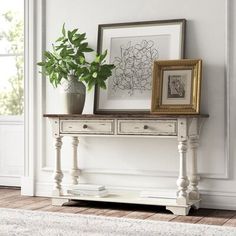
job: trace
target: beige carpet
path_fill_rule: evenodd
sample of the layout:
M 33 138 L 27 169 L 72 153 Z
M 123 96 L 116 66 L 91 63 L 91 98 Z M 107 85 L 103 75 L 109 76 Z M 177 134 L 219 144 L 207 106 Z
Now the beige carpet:
M 63 235 L 69 236 L 86 235 L 97 236 L 101 235 L 112 236 L 137 236 L 141 235 L 146 236 L 158 236 L 156 235 L 165 236 L 184 236 L 188 235 L 195 236 L 236 236 L 236 228 L 230 227 L 216 226 L 200 225 L 181 223 L 176 223 L 145 220 L 136 220 L 121 218 L 74 214 L 56 213 L 9 209 L 0 208 L 0 236 L 65 236 Z

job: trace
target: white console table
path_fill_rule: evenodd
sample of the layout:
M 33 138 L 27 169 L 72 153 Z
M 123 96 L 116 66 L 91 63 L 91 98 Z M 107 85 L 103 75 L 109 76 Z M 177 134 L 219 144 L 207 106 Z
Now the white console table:
M 198 189 L 199 178 L 197 172 L 197 150 L 199 143 L 200 130 L 204 120 L 209 116 L 207 115 L 170 115 L 166 116 L 160 115 L 152 115 L 148 114 L 142 115 L 76 115 L 51 114 L 45 114 L 44 117 L 48 117 L 51 123 L 52 129 L 52 134 L 55 141 L 55 160 L 54 185 L 52 195 L 52 205 L 61 205 L 66 202 L 72 200 L 81 200 L 98 201 L 141 204 L 158 205 L 164 205 L 169 210 L 178 215 L 187 215 L 191 207 L 199 208 L 200 197 Z M 61 154 L 62 140 L 63 136 L 68 136 L 72 137 L 73 156 L 71 160 L 73 161 L 73 167 L 71 171 L 72 184 L 78 184 L 79 173 L 80 173 L 77 161 L 78 136 L 139 136 L 146 137 L 150 136 L 157 137 L 176 137 L 178 141 L 179 161 L 179 173 L 177 181 L 177 189 L 176 199 L 150 198 L 146 198 L 140 197 L 138 192 L 128 193 L 123 192 L 117 193 L 111 193 L 105 197 L 76 196 L 64 194 L 61 185 L 63 177 L 63 173 L 61 169 Z M 190 172 L 188 176 L 187 172 L 186 153 L 189 145 L 190 153 L 189 159 L 190 163 Z

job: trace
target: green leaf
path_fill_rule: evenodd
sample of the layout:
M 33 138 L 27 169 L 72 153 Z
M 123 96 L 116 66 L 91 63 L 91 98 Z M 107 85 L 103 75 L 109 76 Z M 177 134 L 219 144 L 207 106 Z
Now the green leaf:
M 85 58 L 83 56 L 79 56 L 79 60 L 80 64 L 84 64 L 85 62 Z
M 87 41 L 86 43 L 82 43 L 79 48 L 80 48 L 81 51 L 84 51 L 85 47 L 86 49 L 88 45 Z
M 92 52 L 95 51 L 91 48 L 88 48 L 88 47 L 82 50 L 85 52 Z
M 55 50 L 57 51 L 65 47 L 65 46 L 66 45 L 62 44 L 58 46 L 55 46 Z
M 94 72 L 92 75 L 93 78 L 97 78 L 98 74 L 97 72 Z
M 100 54 L 97 54 L 94 59 L 90 62 L 88 62 L 85 56 L 89 53 L 93 52 L 94 50 L 88 46 L 88 42 L 86 42 L 86 33 L 79 34 L 77 29 L 70 30 L 66 31 L 65 24 L 63 24 L 62 31 L 63 36 L 59 37 L 55 42 L 60 42 L 52 46 L 53 48 L 52 52 L 48 51 L 44 51 L 44 61 L 36 63 L 38 66 L 42 66 L 42 73 L 46 75 L 49 79 L 53 86 L 56 87 L 61 83 L 62 79 L 67 79 L 69 74 L 73 74 L 77 76 L 80 81 L 84 81 L 86 84 L 89 91 L 96 85 L 104 89 L 107 87 L 105 82 L 112 74 L 112 70 L 115 66 L 111 64 L 106 64 L 105 59 L 107 55 L 107 50 Z
M 102 89 L 106 89 L 106 84 L 103 80 L 99 80 L 98 84 L 100 88 L 101 87 Z
M 101 54 L 100 58 L 100 62 L 102 62 L 105 58 L 107 55 L 107 50 L 104 50 L 106 51 L 102 54 Z
M 65 38 L 66 34 L 65 27 L 65 23 L 63 23 L 62 32 L 62 33 Z
M 99 63 L 100 61 L 101 56 L 98 54 L 97 53 L 95 60 L 94 61 L 95 63 Z
M 90 91 L 92 89 L 96 82 L 95 80 L 89 80 L 88 83 L 88 90 Z
M 38 62 L 37 65 L 40 66 L 45 66 L 45 62 Z
M 86 81 L 84 82 L 88 83 L 90 79 L 90 74 L 88 74 L 86 75 L 81 77 L 80 80 L 82 81 Z
M 51 59 L 53 59 L 52 55 L 49 51 L 45 51 L 44 54 L 45 57 Z
M 76 64 L 72 62 L 68 62 L 69 66 L 73 69 L 76 70 L 78 66 Z
M 64 36 L 59 37 L 56 41 L 57 42 L 59 42 L 63 40 L 64 38 Z
M 68 38 L 71 43 L 72 43 L 72 38 L 73 36 L 71 31 L 68 31 Z
M 73 29 L 75 30 L 71 30 L 73 31 L 71 32 L 74 37 L 75 33 L 79 30 L 77 29 Z
M 74 39 L 74 44 L 78 47 L 81 43 L 83 41 L 86 39 L 86 33 L 82 33 L 84 34 L 75 34 Z

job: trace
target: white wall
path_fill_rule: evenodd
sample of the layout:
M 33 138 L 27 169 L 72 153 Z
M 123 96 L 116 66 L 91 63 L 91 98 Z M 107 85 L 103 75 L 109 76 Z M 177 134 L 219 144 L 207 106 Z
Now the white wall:
M 67 27 L 71 29 L 77 27 L 83 32 L 87 32 L 87 37 L 91 46 L 96 48 L 98 24 L 171 19 L 183 18 L 187 19 L 186 44 L 186 58 L 203 58 L 202 111 L 211 115 L 203 128 L 199 153 L 199 165 L 202 178 L 200 188 L 203 195 L 203 207 L 236 208 L 236 193 L 235 189 L 236 183 L 235 175 L 236 171 L 234 139 L 235 119 L 235 110 L 233 105 L 235 101 L 235 71 L 233 67 L 236 53 L 233 44 L 235 40 L 235 20 L 233 13 L 236 9 L 236 4 L 229 0 L 175 0 L 151 0 L 144 2 L 140 0 L 124 0 L 116 1 L 102 0 L 98 1 L 92 0 L 83 1 L 73 0 L 68 1 L 62 0 L 47 0 L 42 11 L 44 17 L 40 18 L 40 3 L 36 7 L 39 19 L 45 19 L 36 23 L 37 52 L 37 59 L 40 59 L 42 44 L 48 49 L 53 41 L 59 36 L 62 25 L 65 21 Z M 81 181 L 133 188 L 148 188 L 175 189 L 175 179 L 178 168 L 177 142 L 173 139 L 116 138 L 97 138 L 81 138 L 79 146 L 79 164 L 83 172 Z M 49 124 L 38 117 L 37 135 L 39 144 L 43 151 L 38 153 L 36 166 L 35 191 L 36 195 L 50 195 L 51 178 L 53 163 L 53 149 Z M 44 112 L 49 113 L 57 113 L 60 109 L 59 92 L 54 90 L 48 84 L 37 82 L 38 91 L 43 93 L 37 97 L 38 115 Z M 69 140 L 65 139 L 65 144 L 63 150 L 63 169 L 70 169 L 70 151 Z M 93 91 L 87 94 L 84 113 L 93 113 Z M 45 42 L 43 37 L 41 42 L 41 26 L 45 35 Z M 68 178 L 66 174 L 64 184 L 68 183 Z

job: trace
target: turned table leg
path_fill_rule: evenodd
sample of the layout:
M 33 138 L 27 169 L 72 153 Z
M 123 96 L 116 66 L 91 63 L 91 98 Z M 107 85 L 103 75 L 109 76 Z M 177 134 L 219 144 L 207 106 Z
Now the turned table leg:
M 79 172 L 78 165 L 77 153 L 79 140 L 78 141 L 78 137 L 72 137 L 72 142 L 73 154 L 72 167 L 71 171 L 72 183 L 73 185 L 77 185 L 78 183 Z
M 187 177 L 186 157 L 187 147 L 187 141 L 179 141 L 179 145 L 178 146 L 180 162 L 179 165 L 179 176 L 177 182 L 178 189 L 177 196 L 177 203 L 181 205 L 187 205 L 188 203 L 188 195 L 187 191 L 189 183 L 189 181 Z
M 197 151 L 199 144 L 199 136 L 190 136 L 189 145 L 190 143 L 191 157 L 190 155 L 191 160 L 190 171 L 190 186 L 189 199 L 192 200 L 199 200 L 200 198 L 198 187 L 199 177 L 197 173 Z
M 187 205 L 189 201 L 188 198 L 188 193 L 187 193 L 189 182 L 187 175 L 187 165 L 186 161 L 187 145 L 187 119 L 178 119 L 178 141 L 179 161 L 179 175 L 177 181 L 178 190 L 177 193 L 177 198 L 176 200 L 177 204 L 182 205 Z
M 62 137 L 56 137 L 55 140 L 55 154 L 56 152 L 55 161 L 55 167 L 53 176 L 54 178 L 54 183 L 52 195 L 54 196 L 58 196 L 62 195 L 62 191 L 61 184 L 63 178 L 63 174 L 61 168 L 61 153 L 62 141 Z

